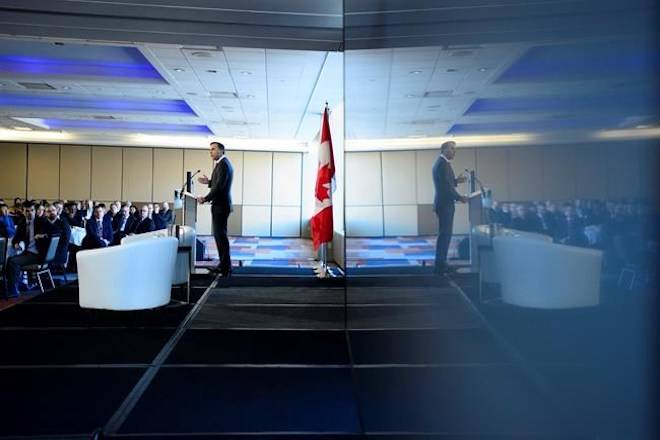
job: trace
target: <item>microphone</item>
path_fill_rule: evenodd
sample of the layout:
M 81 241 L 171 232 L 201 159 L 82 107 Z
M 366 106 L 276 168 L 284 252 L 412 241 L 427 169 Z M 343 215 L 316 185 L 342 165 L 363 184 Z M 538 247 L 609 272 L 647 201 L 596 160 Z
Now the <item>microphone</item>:
M 201 172 L 201 169 L 198 169 L 194 174 L 190 175 L 190 172 L 187 172 L 187 175 L 181 187 L 180 194 L 183 194 L 185 188 L 186 188 L 187 185 L 189 190 L 190 189 L 189 184 L 195 176 Z
M 479 185 L 480 190 L 484 195 L 484 187 L 481 181 L 476 177 L 476 173 L 467 169 L 463 170 L 466 172 L 467 172 L 470 177 L 474 181 Z

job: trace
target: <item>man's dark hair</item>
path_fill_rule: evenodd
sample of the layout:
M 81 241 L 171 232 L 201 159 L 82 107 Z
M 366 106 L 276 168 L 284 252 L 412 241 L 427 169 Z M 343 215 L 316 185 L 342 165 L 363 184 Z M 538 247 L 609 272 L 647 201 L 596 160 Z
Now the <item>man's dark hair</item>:
M 100 203 L 98 204 L 94 207 L 94 211 L 95 210 L 99 208 L 103 208 L 104 210 L 106 209 L 106 205 L 104 203 Z
M 33 208 L 33 206 L 36 210 L 36 206 L 34 202 L 29 200 L 24 202 L 23 203 L 23 208 L 26 209 Z
M 0 209 L 8 206 L 7 205 L 7 204 L 3 202 L 0 202 Z
M 218 148 L 218 149 L 223 151 L 225 150 L 225 146 L 221 143 L 216 141 L 214 141 L 209 144 L 213 145 L 215 144 Z

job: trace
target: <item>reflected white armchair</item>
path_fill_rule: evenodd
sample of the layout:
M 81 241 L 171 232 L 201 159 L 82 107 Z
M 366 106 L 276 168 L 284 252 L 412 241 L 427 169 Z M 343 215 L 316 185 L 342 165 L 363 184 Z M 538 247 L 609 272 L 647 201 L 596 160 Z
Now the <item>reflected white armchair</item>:
M 171 287 L 177 253 L 178 241 L 174 238 L 166 237 L 158 240 L 142 240 L 120 246 L 115 246 L 78 252 L 76 256 L 78 265 L 79 295 L 80 306 L 84 308 L 115 310 L 139 310 L 153 308 L 169 304 L 171 295 Z
M 498 236 L 493 239 L 496 264 L 501 286 L 502 302 L 523 307 L 550 309 L 560 309 L 595 306 L 599 304 L 602 255 L 601 251 L 558 244 L 522 236 Z

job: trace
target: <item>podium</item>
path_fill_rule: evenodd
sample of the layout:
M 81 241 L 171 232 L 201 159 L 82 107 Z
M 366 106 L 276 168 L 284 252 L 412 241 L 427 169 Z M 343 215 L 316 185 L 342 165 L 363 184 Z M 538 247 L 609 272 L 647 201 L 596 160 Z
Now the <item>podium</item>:
M 189 226 L 196 230 L 197 230 L 197 200 L 195 196 L 188 192 L 184 191 L 175 202 L 175 224 L 180 225 Z
M 479 246 L 474 232 L 476 226 L 488 224 L 489 220 L 489 212 L 488 207 L 490 204 L 490 190 L 474 191 L 468 197 L 468 214 L 469 232 L 470 254 L 470 260 L 471 272 L 475 272 L 479 271 Z

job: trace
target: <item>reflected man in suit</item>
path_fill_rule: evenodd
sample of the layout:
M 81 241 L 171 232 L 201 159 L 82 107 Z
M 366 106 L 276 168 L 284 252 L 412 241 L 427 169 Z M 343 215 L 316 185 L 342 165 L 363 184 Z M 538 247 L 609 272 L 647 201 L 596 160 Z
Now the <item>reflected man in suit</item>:
M 450 268 L 447 263 L 447 255 L 453 231 L 453 222 L 455 210 L 455 202 L 459 202 L 463 203 L 467 202 L 467 197 L 460 194 L 456 189 L 457 184 L 462 183 L 466 181 L 466 177 L 462 176 L 456 178 L 450 162 L 454 158 L 456 151 L 456 143 L 452 141 L 447 141 L 441 145 L 441 153 L 433 166 L 432 173 L 435 190 L 434 205 L 434 210 L 438 219 L 438 234 L 436 246 L 435 269 L 435 273 L 439 275 L 449 272 Z
M 120 244 L 122 238 L 132 233 L 137 223 L 137 221 L 134 216 L 130 214 L 129 210 L 129 206 L 123 205 L 119 213 L 114 217 L 113 222 L 113 226 L 114 244 Z
M 132 232 L 135 234 L 140 234 L 154 231 L 155 229 L 154 221 L 149 217 L 150 210 L 148 205 L 143 205 L 140 211 L 141 216 L 139 220 L 136 224 Z
M 231 276 L 231 265 L 230 248 L 227 231 L 228 218 L 232 210 L 231 191 L 231 187 L 233 179 L 233 168 L 229 160 L 225 154 L 225 149 L 224 145 L 218 142 L 211 142 L 209 151 L 211 158 L 214 162 L 214 166 L 211 179 L 204 175 L 197 179 L 199 182 L 209 186 L 210 190 L 206 196 L 197 196 L 198 203 L 204 203 L 208 202 L 212 203 L 211 211 L 212 215 L 212 227 L 220 261 L 217 267 L 212 270 L 219 273 L 226 277 Z

